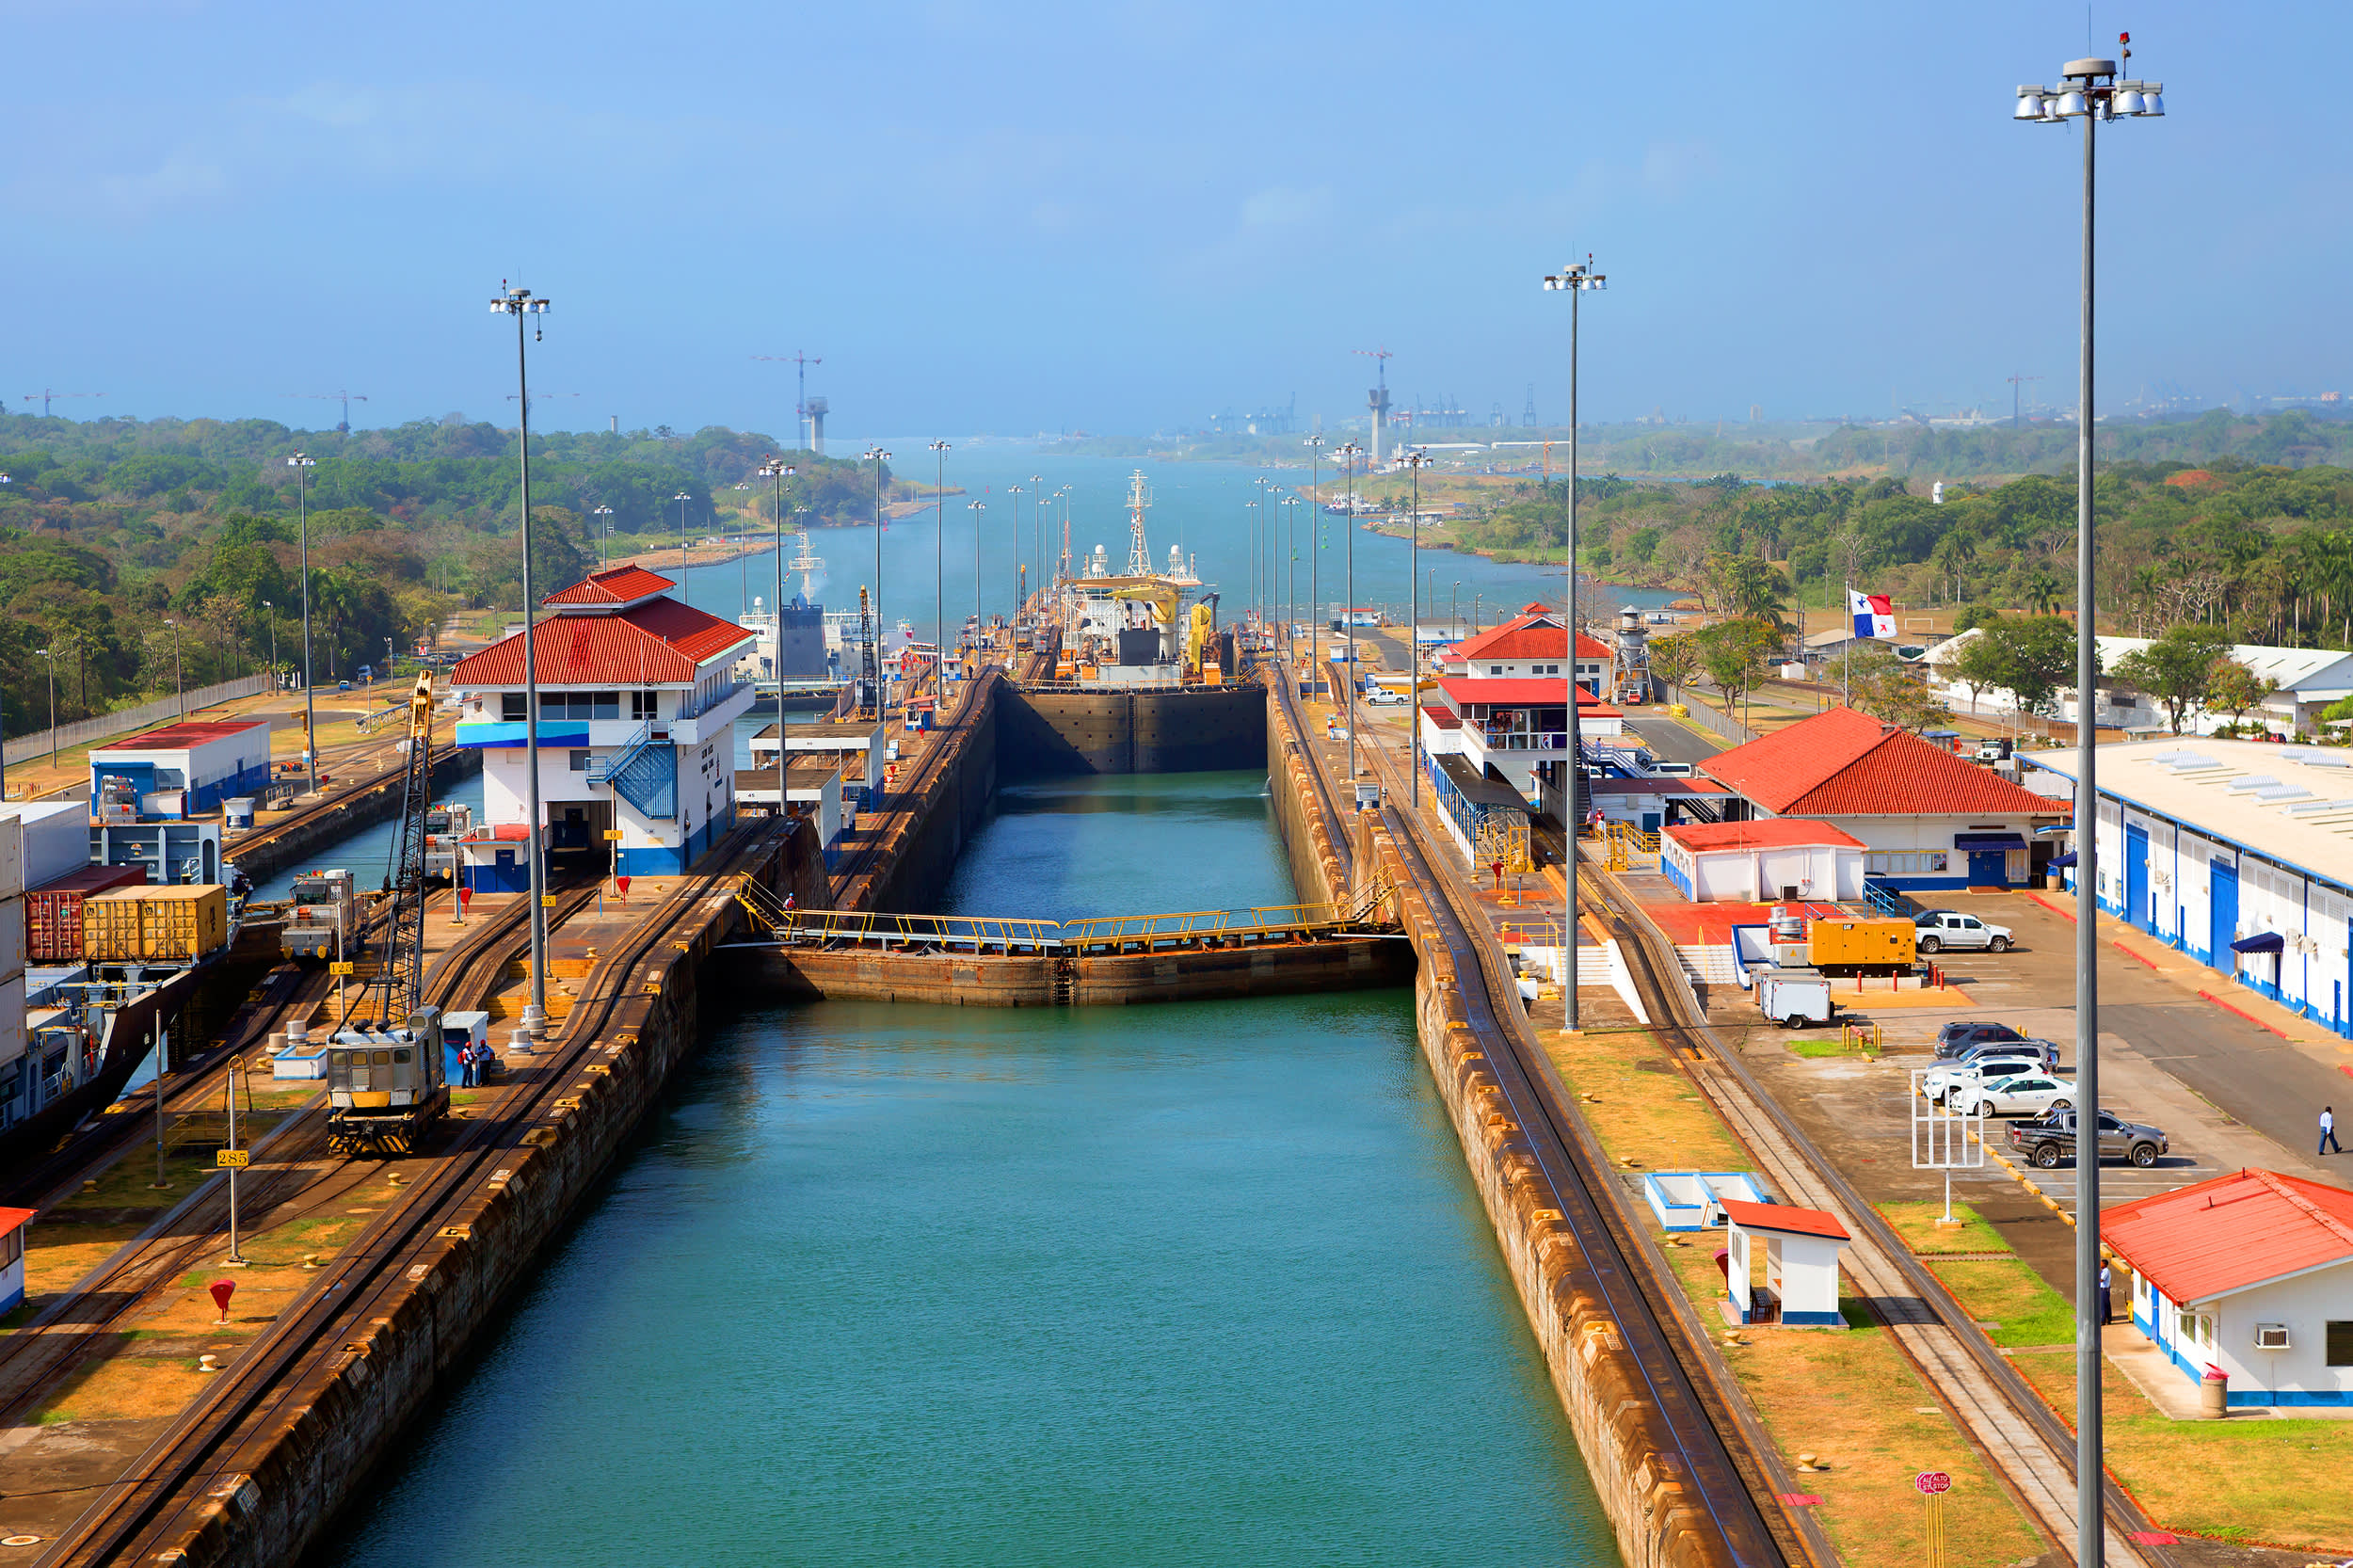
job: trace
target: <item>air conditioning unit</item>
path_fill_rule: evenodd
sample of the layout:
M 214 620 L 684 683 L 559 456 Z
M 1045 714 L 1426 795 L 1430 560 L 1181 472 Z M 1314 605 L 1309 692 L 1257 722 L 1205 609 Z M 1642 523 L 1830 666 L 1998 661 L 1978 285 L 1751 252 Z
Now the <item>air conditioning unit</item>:
M 2263 1350 L 2283 1351 L 2290 1348 L 2290 1337 L 2287 1326 L 2280 1323 L 2258 1323 L 2255 1327 L 2254 1335 L 2255 1348 Z

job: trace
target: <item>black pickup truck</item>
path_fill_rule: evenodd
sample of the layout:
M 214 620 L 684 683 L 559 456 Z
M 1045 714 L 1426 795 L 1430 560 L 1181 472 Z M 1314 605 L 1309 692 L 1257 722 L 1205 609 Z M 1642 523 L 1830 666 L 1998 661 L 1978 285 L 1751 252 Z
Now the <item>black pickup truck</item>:
M 2012 1157 L 2024 1158 L 2039 1168 L 2050 1169 L 2074 1158 L 2077 1132 L 2076 1111 L 2053 1111 L 2041 1116 L 2010 1125 L 2007 1138 Z M 2168 1136 L 2160 1128 L 2127 1122 L 2106 1111 L 2099 1112 L 2099 1154 L 2101 1159 L 2122 1158 L 2137 1167 L 2150 1168 L 2169 1147 Z

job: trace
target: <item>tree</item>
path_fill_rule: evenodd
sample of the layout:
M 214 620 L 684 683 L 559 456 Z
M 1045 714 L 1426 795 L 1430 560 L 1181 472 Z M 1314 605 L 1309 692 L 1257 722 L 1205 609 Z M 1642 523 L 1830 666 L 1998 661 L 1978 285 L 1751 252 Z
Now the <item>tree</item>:
M 2022 707 L 2030 712 L 2045 712 L 2060 688 L 2071 683 L 2074 669 L 2075 639 L 2073 624 L 2062 617 L 2040 616 L 2017 621 L 2005 620 L 1983 630 L 1982 637 L 1997 650 L 1991 683 L 2009 688 L 2017 696 Z
M 1773 627 L 1755 619 L 1738 618 L 1720 622 L 1695 633 L 1701 664 L 1726 700 L 1727 710 L 1737 704 L 1762 675 L 1766 652 L 1775 645 L 1779 635 Z
M 1982 691 L 2005 685 L 2009 655 L 1994 632 L 2005 623 L 1997 616 L 1987 622 L 1980 622 L 1975 629 L 1978 634 L 1969 638 L 1951 663 L 1952 679 L 1969 689 L 1971 712 L 1976 712 Z
M 1881 644 L 1867 643 L 1855 646 L 1847 676 L 1849 707 L 1915 731 L 1950 719 L 1950 711 L 1931 697 L 1915 668 Z
M 2118 680 L 2157 698 L 2166 709 L 2171 732 L 2180 735 L 2185 718 L 2191 707 L 2204 705 L 2214 694 L 2216 671 L 2232 639 L 2221 628 L 2192 624 L 2176 626 L 2144 648 L 2120 658 L 2113 672 Z
M 1667 684 L 1679 687 L 1688 684 L 1700 667 L 1701 650 L 1693 633 L 1678 632 L 1652 639 L 1649 644 L 1649 662 L 1653 674 Z
M 2234 727 L 2246 712 L 2261 706 L 2267 697 L 2279 689 L 2279 683 L 2270 678 L 2259 676 L 2245 664 L 2225 656 L 2213 664 L 2207 703 L 2214 710 L 2229 714 Z

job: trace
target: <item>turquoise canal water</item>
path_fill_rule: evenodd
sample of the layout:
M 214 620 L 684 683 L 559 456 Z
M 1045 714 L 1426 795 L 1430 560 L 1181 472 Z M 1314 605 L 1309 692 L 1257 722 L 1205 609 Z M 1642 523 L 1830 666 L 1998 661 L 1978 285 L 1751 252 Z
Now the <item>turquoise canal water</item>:
M 1383 993 L 1051 1013 L 847 1004 L 744 1008 L 682 1068 L 659 1114 L 477 1356 L 319 1556 L 341 1568 L 602 1563 L 902 1565 L 1616 1564 L 1617 1554 L 1414 1041 L 1408 994 Z M 1048 916 L 1290 900 L 1258 775 L 1049 782 L 1008 791 L 946 899 L 964 911 Z

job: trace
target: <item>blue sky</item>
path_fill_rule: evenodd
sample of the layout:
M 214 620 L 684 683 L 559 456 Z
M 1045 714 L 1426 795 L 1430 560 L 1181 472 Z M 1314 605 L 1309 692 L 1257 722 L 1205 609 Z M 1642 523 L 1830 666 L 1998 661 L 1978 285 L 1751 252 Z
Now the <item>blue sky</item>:
M 506 419 L 512 365 L 487 298 L 508 277 L 556 299 L 536 371 L 550 424 L 789 425 L 792 370 L 751 356 L 809 351 L 842 439 L 876 432 L 1154 431 L 1296 393 L 1304 416 L 1358 413 L 1378 345 L 1397 393 L 1518 412 L 1531 380 L 1541 416 L 1564 417 L 1565 302 L 1538 291 L 1541 274 L 1592 249 L 1612 283 L 1586 303 L 1585 416 L 1783 417 L 1980 401 L 2006 407 L 2013 371 L 2065 401 L 2073 367 L 2078 131 L 2012 125 L 2013 89 L 2085 52 L 2087 9 L 2075 3 L 1791 6 L 941 4 L 318 7 L 57 0 L 0 4 L 17 67 L 0 109 L 9 403 L 42 386 L 108 393 L 58 411 L 334 417 L 287 392 L 366 392 L 358 424 L 461 411 Z M 2205 396 L 2319 391 L 2346 383 L 2347 130 L 2324 79 L 2291 87 L 2278 62 L 2345 54 L 2353 13 L 2321 5 L 2101 4 L 2089 13 L 2104 48 L 2129 26 L 2138 72 L 2166 82 L 2169 116 L 2102 135 L 2104 408 L 2162 379 Z

